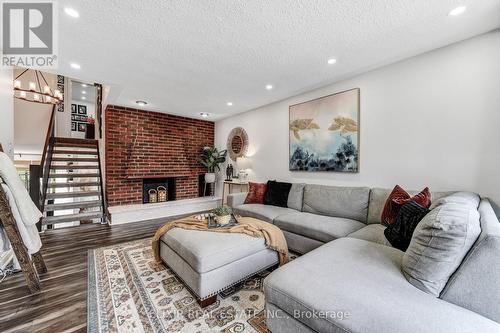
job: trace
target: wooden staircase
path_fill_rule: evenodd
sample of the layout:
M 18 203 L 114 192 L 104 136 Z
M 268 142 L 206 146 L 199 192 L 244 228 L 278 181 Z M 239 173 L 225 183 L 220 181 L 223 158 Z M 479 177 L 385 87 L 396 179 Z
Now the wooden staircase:
M 82 223 L 99 221 L 105 223 L 105 210 L 98 141 L 96 140 L 52 137 L 49 145 L 46 164 L 42 185 L 42 193 L 41 204 L 43 211 L 42 225 L 49 226 L 59 223 L 76 222 Z

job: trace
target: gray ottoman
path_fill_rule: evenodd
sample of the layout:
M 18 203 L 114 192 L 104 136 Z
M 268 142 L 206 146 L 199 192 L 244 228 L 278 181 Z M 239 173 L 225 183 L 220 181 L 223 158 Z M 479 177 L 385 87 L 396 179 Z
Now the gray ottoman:
M 217 293 L 259 272 L 278 264 L 279 260 L 277 252 L 266 248 L 264 239 L 236 233 L 224 233 L 189 230 L 178 228 L 173 228 L 161 237 L 160 246 L 160 254 L 164 263 L 173 270 L 176 274 L 188 287 L 195 296 L 202 307 L 209 305 L 216 301 Z

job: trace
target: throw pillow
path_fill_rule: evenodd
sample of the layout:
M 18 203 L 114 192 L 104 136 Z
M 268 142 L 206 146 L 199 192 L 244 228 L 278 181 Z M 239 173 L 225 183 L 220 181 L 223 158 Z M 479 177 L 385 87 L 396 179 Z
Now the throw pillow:
M 271 181 L 267 181 L 267 190 L 264 199 L 264 205 L 270 205 L 282 207 L 287 207 L 288 198 L 289 194 L 292 184 L 283 182 Z
M 257 183 L 249 182 L 249 191 L 246 198 L 244 203 L 247 204 L 262 204 L 264 203 L 264 199 L 267 187 L 267 184 L 263 183 Z
M 402 271 L 406 279 L 417 288 L 438 298 L 452 275 L 457 269 L 481 233 L 479 210 L 473 208 L 466 204 L 446 203 L 434 209 L 423 218 L 416 228 L 409 246 L 403 257 L 402 264 Z
M 385 236 L 392 246 L 403 251 L 406 251 L 410 243 L 414 231 L 419 222 L 420 222 L 429 211 L 430 210 L 413 201 L 411 201 L 403 205 L 400 209 L 395 223 L 388 226 L 384 231 Z
M 431 204 L 431 193 L 427 187 L 419 193 L 412 197 L 402 188 L 398 185 L 396 185 L 389 196 L 385 203 L 382 213 L 381 220 L 383 224 L 387 226 L 395 223 L 398 213 L 401 207 L 408 202 L 413 201 L 426 208 L 429 208 Z

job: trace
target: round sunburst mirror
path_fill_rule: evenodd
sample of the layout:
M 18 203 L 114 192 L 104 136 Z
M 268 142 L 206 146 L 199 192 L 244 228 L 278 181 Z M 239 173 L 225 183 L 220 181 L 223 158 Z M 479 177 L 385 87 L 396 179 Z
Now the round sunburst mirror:
M 235 162 L 238 157 L 242 157 L 246 155 L 248 148 L 248 136 L 245 130 L 240 127 L 232 129 L 228 137 L 227 144 L 227 150 L 231 159 Z

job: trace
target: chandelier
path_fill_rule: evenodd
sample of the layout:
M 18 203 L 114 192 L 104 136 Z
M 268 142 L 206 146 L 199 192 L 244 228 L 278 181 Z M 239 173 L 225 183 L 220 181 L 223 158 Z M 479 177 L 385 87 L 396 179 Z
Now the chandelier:
M 25 100 L 31 102 L 46 104 L 57 104 L 63 100 L 63 96 L 60 90 L 57 89 L 53 91 L 50 87 L 42 72 L 37 70 L 33 70 L 35 79 L 37 81 L 29 81 L 28 87 L 23 87 L 20 78 L 31 69 L 26 69 L 14 79 L 14 97 L 18 99 Z

